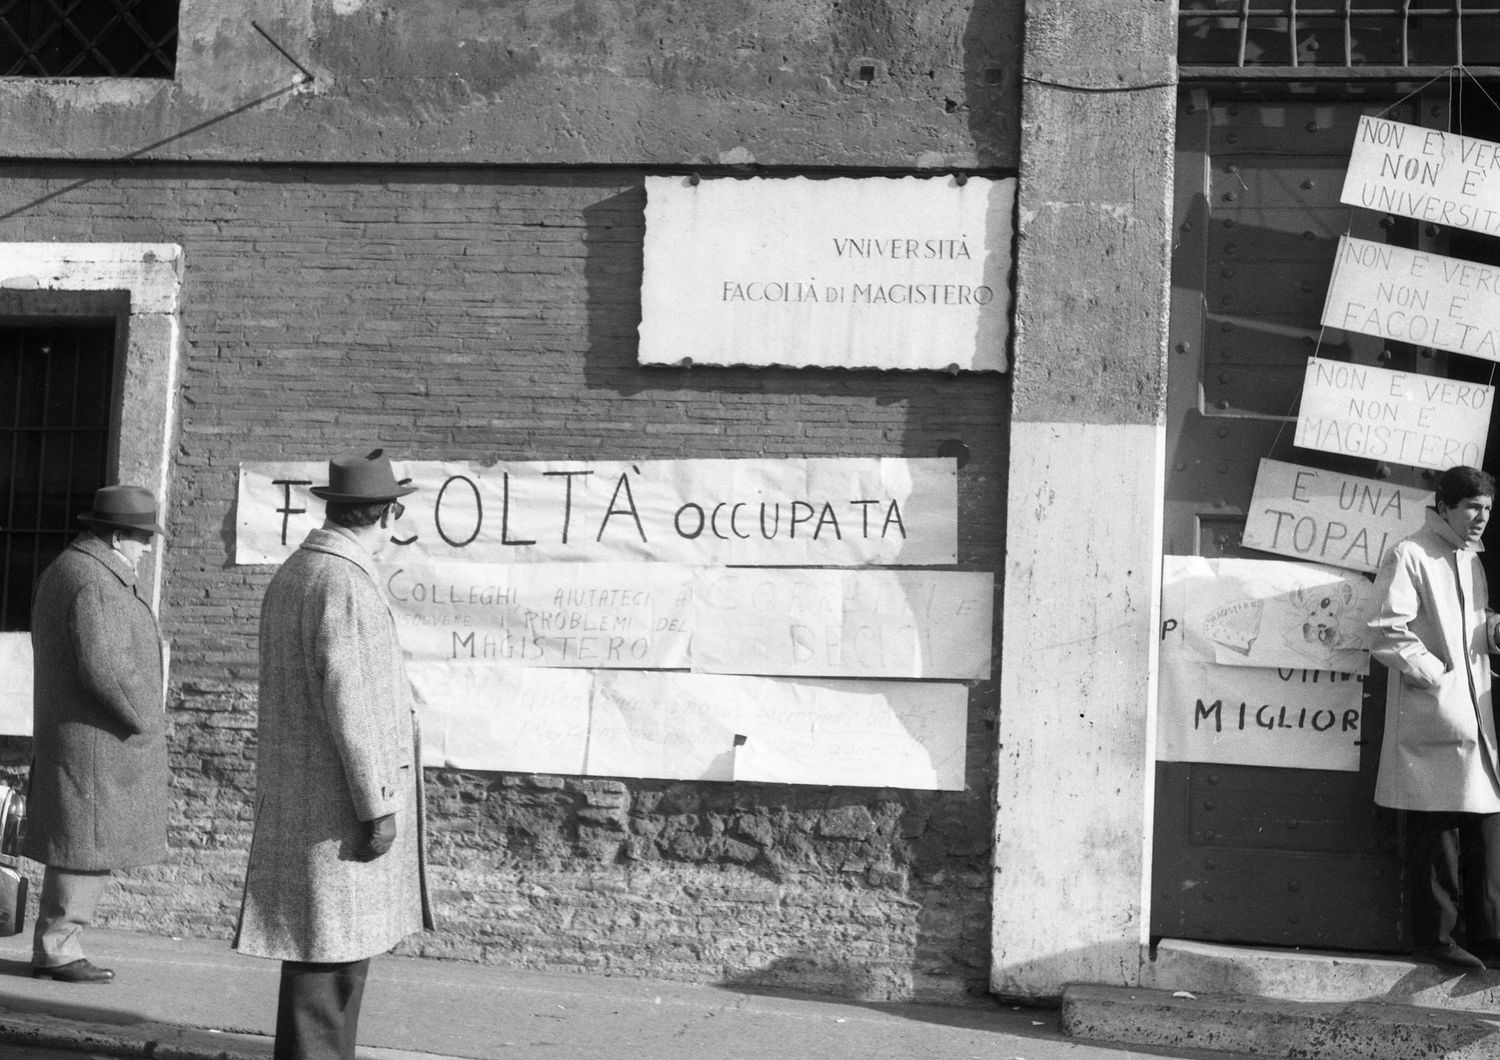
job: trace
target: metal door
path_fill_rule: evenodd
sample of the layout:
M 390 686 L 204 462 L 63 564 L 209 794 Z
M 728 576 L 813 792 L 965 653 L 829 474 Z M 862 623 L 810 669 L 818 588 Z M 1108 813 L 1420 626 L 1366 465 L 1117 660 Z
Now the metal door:
M 1416 245 L 1430 239 L 1415 223 L 1341 206 L 1338 200 L 1359 114 L 1387 112 L 1391 102 L 1217 101 L 1201 89 L 1184 98 L 1179 111 L 1168 416 L 1165 552 L 1213 557 L 1281 558 L 1240 548 L 1240 537 L 1261 457 L 1431 488 L 1417 470 L 1294 448 L 1294 418 L 1308 355 L 1443 374 L 1443 357 L 1318 325 L 1339 235 Z M 1375 807 L 1372 796 L 1383 718 L 1384 676 L 1378 664 L 1364 683 L 1361 764 L 1358 773 L 1182 763 L 1158 763 L 1151 934 L 1181 938 L 1393 952 L 1407 947 L 1396 814 Z M 1424 104 L 1386 113 L 1397 120 L 1445 125 L 1443 113 Z

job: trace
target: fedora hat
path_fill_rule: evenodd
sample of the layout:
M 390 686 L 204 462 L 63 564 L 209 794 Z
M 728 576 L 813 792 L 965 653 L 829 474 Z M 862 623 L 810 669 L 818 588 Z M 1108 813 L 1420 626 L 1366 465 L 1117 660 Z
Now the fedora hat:
M 131 485 L 113 485 L 100 488 L 95 493 L 92 511 L 76 516 L 80 521 L 97 526 L 143 531 L 161 535 L 165 532 L 157 522 L 156 501 L 151 491 L 143 487 Z
M 390 462 L 381 449 L 376 449 L 366 455 L 338 458 L 329 461 L 329 482 L 327 486 L 312 487 L 310 493 L 327 501 L 358 504 L 390 501 L 415 491 L 417 487 L 398 483 L 394 476 Z

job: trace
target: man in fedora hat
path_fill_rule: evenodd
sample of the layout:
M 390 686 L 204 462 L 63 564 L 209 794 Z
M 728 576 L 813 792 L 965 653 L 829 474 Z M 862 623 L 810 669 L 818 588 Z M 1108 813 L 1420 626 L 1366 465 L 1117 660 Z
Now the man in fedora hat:
M 256 819 L 235 946 L 242 953 L 282 960 L 274 1060 L 353 1060 L 359 1014 L 370 958 L 432 923 L 427 901 L 423 857 L 422 781 L 413 701 L 392 616 L 374 566 L 404 510 L 399 498 L 416 489 L 396 481 L 388 458 L 379 451 L 329 462 L 329 485 L 311 490 L 326 502 L 326 517 L 271 579 L 261 613 Z
M 161 531 L 153 494 L 142 486 L 116 485 L 97 490 L 91 511 L 78 517 L 89 527 L 39 577 L 33 603 L 34 729 L 27 826 L 21 853 L 46 865 L 34 937 L 33 974 L 66 982 L 107 983 L 114 971 L 93 965 L 83 954 L 81 941 L 112 871 L 155 863 L 165 857 L 168 779 L 161 643 L 156 618 L 137 584 L 137 566 Z

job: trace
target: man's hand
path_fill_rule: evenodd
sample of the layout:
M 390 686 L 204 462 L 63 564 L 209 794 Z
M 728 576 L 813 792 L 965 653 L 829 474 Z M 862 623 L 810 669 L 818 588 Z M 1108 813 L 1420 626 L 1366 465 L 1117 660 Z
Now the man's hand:
M 397 826 L 394 813 L 363 822 L 366 837 L 354 853 L 355 859 L 362 862 L 373 861 L 389 851 L 397 837 Z

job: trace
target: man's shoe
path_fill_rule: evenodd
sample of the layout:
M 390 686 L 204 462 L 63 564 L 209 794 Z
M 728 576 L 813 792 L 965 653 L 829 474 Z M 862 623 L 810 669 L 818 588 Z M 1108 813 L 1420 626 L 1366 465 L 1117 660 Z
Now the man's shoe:
M 1486 967 L 1485 962 L 1459 945 L 1450 942 L 1445 944 L 1436 944 L 1417 947 L 1414 955 L 1442 965 L 1472 969 L 1482 969 Z
M 1488 969 L 1500 969 L 1500 940 L 1484 940 L 1473 944 L 1470 948 L 1471 953 L 1482 961 Z
M 52 967 L 33 966 L 32 975 L 38 978 L 50 978 L 58 981 L 74 983 L 107 983 L 112 981 L 115 975 L 113 970 L 96 966 L 86 959 L 80 959 L 63 965 Z

